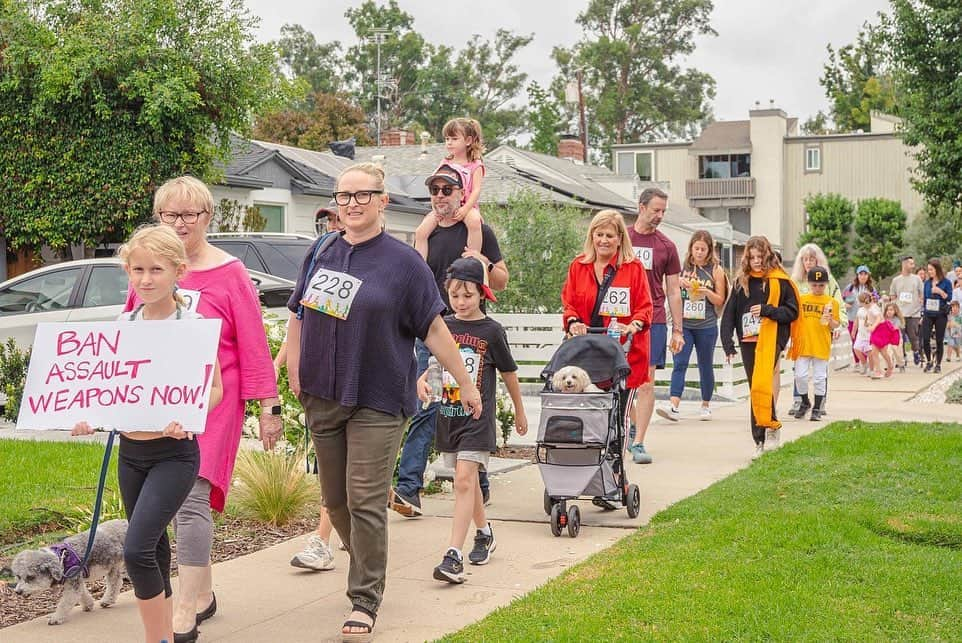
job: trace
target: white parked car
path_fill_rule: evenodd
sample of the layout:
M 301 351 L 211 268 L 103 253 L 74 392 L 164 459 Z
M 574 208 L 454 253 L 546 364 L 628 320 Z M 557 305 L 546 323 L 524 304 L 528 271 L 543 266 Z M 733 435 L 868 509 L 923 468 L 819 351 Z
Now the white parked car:
M 6 343 L 8 337 L 13 337 L 19 347 L 26 348 L 32 345 L 36 326 L 40 322 L 112 321 L 122 312 L 128 289 L 128 281 L 119 259 L 112 257 L 72 261 L 49 265 L 0 283 L 0 341 Z M 248 269 L 265 312 L 287 319 L 286 303 L 295 285 L 292 281 Z

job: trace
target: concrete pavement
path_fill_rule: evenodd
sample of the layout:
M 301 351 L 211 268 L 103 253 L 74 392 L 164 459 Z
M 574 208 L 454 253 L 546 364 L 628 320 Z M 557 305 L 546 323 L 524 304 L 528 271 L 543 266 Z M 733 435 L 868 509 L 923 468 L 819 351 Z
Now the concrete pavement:
M 716 408 L 712 422 L 702 422 L 692 417 L 677 423 L 655 422 L 646 443 L 656 462 L 650 466 L 629 465 L 628 477 L 642 489 L 642 516 L 630 521 L 623 509 L 605 513 L 581 501 L 583 528 L 578 539 L 552 537 L 542 507 L 543 487 L 536 466 L 528 466 L 492 477 L 492 503 L 489 510 L 499 545 L 488 566 L 467 567 L 469 582 L 457 587 L 434 582 L 430 574 L 446 548 L 453 498 L 442 494 L 424 499 L 425 517 L 408 521 L 390 512 L 389 527 L 390 550 L 386 592 L 376 629 L 377 641 L 427 641 L 459 629 L 528 592 L 644 525 L 654 513 L 751 464 L 752 445 L 748 427 L 746 402 Z M 219 613 L 201 627 L 201 641 L 304 641 L 335 640 L 350 607 L 345 597 L 347 554 L 337 551 L 337 570 L 309 574 L 289 567 L 289 558 L 304 545 L 302 537 L 214 567 Z M 958 405 L 910 403 L 910 398 L 937 380 L 914 369 L 889 379 L 873 380 L 844 370 L 830 376 L 829 415 L 824 422 L 786 419 L 782 442 L 792 441 L 833 421 L 859 419 L 869 421 L 960 421 L 962 414 Z M 83 613 L 76 607 L 64 625 L 52 627 L 42 618 L 0 631 L 3 643 L 59 641 L 140 641 L 141 630 L 132 595 L 128 593 L 112 608 Z M 783 389 L 779 406 L 783 415 L 791 402 L 789 391 Z M 947 363 L 945 378 L 960 365 Z

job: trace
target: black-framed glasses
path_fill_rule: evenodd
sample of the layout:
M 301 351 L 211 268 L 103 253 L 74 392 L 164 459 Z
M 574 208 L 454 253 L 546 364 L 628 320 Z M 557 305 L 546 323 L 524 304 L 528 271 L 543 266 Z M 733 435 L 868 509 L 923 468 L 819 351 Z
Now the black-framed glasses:
M 431 185 L 429 187 L 429 191 L 432 196 L 436 196 L 439 192 L 445 196 L 450 196 L 456 188 L 451 185 L 442 185 L 444 186 Z
M 383 194 L 383 190 L 361 190 L 354 192 L 342 191 L 333 193 L 333 197 L 336 203 L 340 206 L 348 206 L 352 198 L 359 205 L 368 205 L 371 201 L 374 194 Z
M 166 224 L 175 224 L 178 218 L 186 224 L 195 224 L 201 215 L 207 212 L 206 210 L 196 212 L 183 212 L 161 211 L 158 213 L 161 221 Z

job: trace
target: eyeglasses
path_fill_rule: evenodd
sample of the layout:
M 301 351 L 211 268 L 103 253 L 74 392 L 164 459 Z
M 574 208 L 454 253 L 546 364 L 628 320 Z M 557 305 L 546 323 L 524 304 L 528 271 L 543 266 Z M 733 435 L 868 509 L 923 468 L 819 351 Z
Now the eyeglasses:
M 449 185 L 439 186 L 433 185 L 429 187 L 429 191 L 432 196 L 436 196 L 439 192 L 446 196 L 450 196 L 455 189 L 455 186 Z
M 196 223 L 201 214 L 207 213 L 206 209 L 198 212 L 184 212 L 180 213 L 176 212 L 164 211 L 159 212 L 159 217 L 162 222 L 166 224 L 174 224 L 179 217 L 183 223 L 188 224 Z
M 362 191 L 351 192 L 343 191 L 334 193 L 333 197 L 336 203 L 340 206 L 348 206 L 352 198 L 359 205 L 368 205 L 371 201 L 374 194 L 383 194 L 383 190 L 360 190 Z

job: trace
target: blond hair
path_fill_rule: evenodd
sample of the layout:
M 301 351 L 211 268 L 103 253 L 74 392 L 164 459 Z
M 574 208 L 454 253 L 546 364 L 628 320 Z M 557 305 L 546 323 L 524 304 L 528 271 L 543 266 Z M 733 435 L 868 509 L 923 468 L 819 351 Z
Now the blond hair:
M 792 278 L 797 284 L 807 280 L 807 274 L 803 266 L 803 258 L 810 256 L 814 256 L 816 261 L 816 265 L 824 267 L 828 270 L 830 279 L 833 279 L 826 255 L 818 245 L 814 243 L 807 243 L 800 247 L 796 255 L 795 261 L 793 265 Z
M 385 182 L 385 172 L 379 165 L 368 162 L 352 164 L 340 172 L 337 178 L 336 184 L 339 188 L 340 182 L 345 175 L 352 173 L 362 173 L 367 175 L 375 180 L 375 189 L 384 191 Z
M 598 212 L 593 218 L 589 226 L 584 246 L 584 258 L 581 263 L 593 263 L 597 257 L 593 242 L 593 233 L 599 228 L 607 226 L 614 228 L 619 239 L 619 245 L 617 266 L 621 266 L 624 263 L 632 261 L 635 257 L 624 219 L 620 213 L 611 209 L 605 209 Z
M 200 208 L 205 213 L 212 216 L 214 209 L 213 197 L 207 185 L 195 177 L 185 175 L 168 180 L 155 191 L 153 206 L 153 213 L 155 217 L 159 216 L 160 211 L 170 202 L 177 199 L 185 200 Z
M 137 228 L 127 241 L 118 249 L 117 256 L 129 267 L 129 257 L 134 250 L 141 249 L 172 264 L 176 271 L 182 266 L 186 268 L 188 264 L 186 250 L 182 241 L 170 226 L 158 224 L 148 224 Z M 176 291 L 176 286 L 172 296 L 179 305 L 186 305 L 185 301 Z
M 471 118 L 457 117 L 446 122 L 442 130 L 443 137 L 453 136 L 459 134 L 466 138 L 471 136 L 472 142 L 468 146 L 466 152 L 469 161 L 477 161 L 481 159 L 485 149 L 480 123 L 475 119 Z

